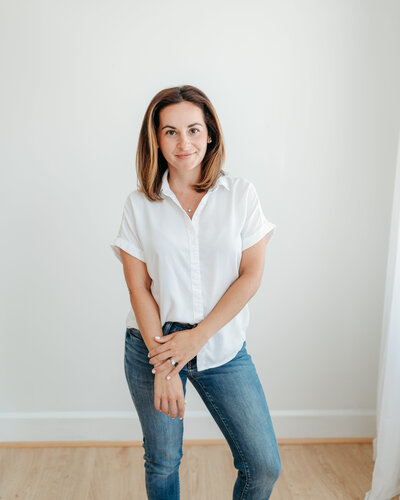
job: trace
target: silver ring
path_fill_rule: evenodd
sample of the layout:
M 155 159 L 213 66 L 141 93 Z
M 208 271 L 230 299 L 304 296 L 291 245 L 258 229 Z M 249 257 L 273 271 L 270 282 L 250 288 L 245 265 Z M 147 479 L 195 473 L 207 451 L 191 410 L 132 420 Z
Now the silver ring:
M 178 363 L 171 357 L 172 358 L 169 358 L 171 362 L 174 366 Z

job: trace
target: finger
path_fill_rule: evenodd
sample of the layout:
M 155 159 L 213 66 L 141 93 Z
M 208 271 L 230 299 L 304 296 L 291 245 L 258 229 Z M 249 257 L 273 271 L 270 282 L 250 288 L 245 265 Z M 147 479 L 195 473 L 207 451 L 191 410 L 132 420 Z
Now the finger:
M 169 358 L 166 360 L 156 365 L 155 366 L 152 370 L 152 373 L 159 373 L 164 371 L 168 369 L 172 366 L 170 359 Z
M 184 364 L 183 362 L 179 362 L 175 367 L 166 377 L 167 380 L 169 380 L 173 377 L 179 374 L 179 371 L 183 368 Z
M 161 407 L 160 406 L 160 397 L 159 395 L 155 395 L 154 403 L 155 407 L 156 410 L 160 411 Z
M 174 333 L 166 335 L 160 336 L 155 336 L 154 338 L 157 342 L 161 344 L 171 341 L 175 336 L 178 332 L 174 332 Z
M 171 357 L 173 357 L 173 353 L 171 349 L 168 349 L 168 350 L 161 353 L 156 356 L 155 356 L 149 360 L 149 363 L 155 365 L 162 362 Z
M 149 351 L 148 352 L 148 358 L 154 357 L 155 356 L 160 353 L 165 351 L 165 350 L 170 348 L 170 346 L 165 346 L 161 345 L 159 346 L 154 348 Z
M 177 408 L 176 399 L 171 398 L 170 400 L 169 398 L 170 411 L 170 415 L 172 419 L 176 418 L 177 414 Z
M 161 403 L 161 411 L 166 415 L 170 414 L 169 413 L 168 404 L 168 399 L 164 397 L 163 396 Z
M 177 402 L 178 404 L 178 408 L 179 418 L 182 419 L 183 419 L 185 410 L 185 402 L 184 397 L 180 397 Z
M 161 346 L 160 346 L 153 349 L 148 352 L 148 358 L 153 358 L 158 355 L 167 351 L 167 350 L 171 350 L 173 346 L 171 345 L 166 345 L 168 344 Z

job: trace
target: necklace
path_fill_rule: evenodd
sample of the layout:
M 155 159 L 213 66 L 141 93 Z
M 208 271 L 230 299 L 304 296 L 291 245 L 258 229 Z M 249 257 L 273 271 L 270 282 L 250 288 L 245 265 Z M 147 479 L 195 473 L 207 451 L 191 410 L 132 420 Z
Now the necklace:
M 191 211 L 192 213 L 192 208 L 187 208 L 186 211 L 190 213 Z M 193 204 L 195 199 L 196 201 L 196 197 L 193 201 Z
M 193 199 L 192 203 L 192 207 L 190 208 L 186 208 L 185 211 L 188 211 L 186 212 L 191 213 L 193 210 L 194 202 L 196 201 L 197 197 L 197 196 Z M 174 192 L 175 196 L 177 196 L 173 189 L 172 189 L 170 185 L 171 190 Z M 203 193 L 200 193 L 201 197 Z M 197 194 L 199 194 L 198 192 Z

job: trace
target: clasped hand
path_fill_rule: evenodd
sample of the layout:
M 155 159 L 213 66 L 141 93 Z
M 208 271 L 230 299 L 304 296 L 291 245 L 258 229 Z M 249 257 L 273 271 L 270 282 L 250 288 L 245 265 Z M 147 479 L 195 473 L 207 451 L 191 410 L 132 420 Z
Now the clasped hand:
M 160 345 L 150 350 L 148 354 L 150 363 L 154 365 L 155 373 L 166 372 L 165 378 L 170 378 L 178 374 L 181 369 L 195 356 L 205 344 L 207 340 L 196 328 L 178 331 L 155 339 Z M 172 357 L 177 364 L 173 366 L 170 359 Z M 173 370 L 168 372 L 169 368 Z

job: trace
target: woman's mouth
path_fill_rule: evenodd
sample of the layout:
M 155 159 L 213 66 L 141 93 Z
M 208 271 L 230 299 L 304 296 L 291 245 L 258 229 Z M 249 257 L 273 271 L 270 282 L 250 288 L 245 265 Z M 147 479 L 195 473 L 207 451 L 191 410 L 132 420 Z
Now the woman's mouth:
M 195 153 L 189 153 L 189 154 L 175 155 L 179 158 L 187 158 L 194 154 Z

